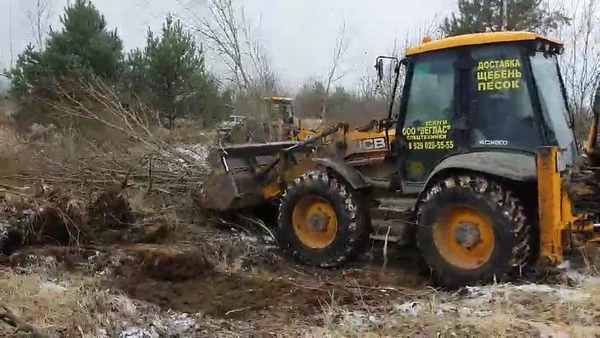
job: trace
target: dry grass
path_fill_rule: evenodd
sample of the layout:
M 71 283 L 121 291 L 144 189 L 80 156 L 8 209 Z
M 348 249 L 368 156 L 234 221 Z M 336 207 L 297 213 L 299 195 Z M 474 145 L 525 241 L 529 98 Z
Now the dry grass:
M 576 287 L 539 285 L 532 284 L 519 286 L 509 285 L 498 285 L 475 288 L 467 295 L 450 294 L 432 291 L 408 302 L 399 302 L 384 310 L 365 307 L 364 309 L 346 309 L 342 307 L 328 306 L 324 310 L 325 322 L 332 336 L 354 336 L 359 332 L 361 336 L 394 337 L 399 333 L 411 336 L 440 337 L 460 337 L 465 336 L 492 337 L 596 337 L 600 335 L 599 319 L 600 315 L 600 283 L 596 282 Z
M 23 143 L 21 138 L 10 128 L 5 126 L 0 125 L 0 157 L 8 158 L 14 156 L 19 153 L 22 148 Z
M 199 123 L 189 123 L 184 125 L 176 126 L 173 131 L 169 133 L 168 139 L 172 142 L 176 143 L 191 144 L 204 144 L 212 142 L 217 136 L 217 133 L 215 129 L 207 130 Z
M 0 299 L 23 320 L 40 328 L 45 332 L 61 333 L 66 336 L 78 336 L 82 333 L 95 334 L 98 328 L 112 322 L 117 322 L 118 317 L 125 318 L 127 309 L 119 303 L 119 298 L 100 291 L 94 279 L 80 275 L 70 276 L 60 282 L 50 282 L 48 277 L 38 274 L 18 274 L 11 271 L 0 271 Z M 0 324 L 0 335 L 9 333 L 13 330 Z

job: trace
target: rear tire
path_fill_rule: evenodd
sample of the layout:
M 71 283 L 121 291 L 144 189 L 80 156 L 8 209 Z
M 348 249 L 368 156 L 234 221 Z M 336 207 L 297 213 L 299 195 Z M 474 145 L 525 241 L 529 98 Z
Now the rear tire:
M 496 280 L 504 280 L 513 273 L 522 271 L 527 263 L 530 254 L 529 237 L 530 226 L 526 217 L 522 203 L 513 193 L 494 182 L 482 177 L 459 176 L 447 178 L 431 187 L 427 192 L 418 209 L 417 243 L 420 253 L 432 271 L 437 282 L 448 287 L 455 287 Z
M 313 171 L 297 178 L 286 190 L 282 198 L 279 209 L 277 239 L 280 247 L 286 255 L 306 265 L 324 267 L 337 267 L 344 264 L 364 251 L 369 240 L 371 232 L 371 222 L 366 204 L 362 201 L 360 192 L 355 191 L 344 183 L 323 171 Z M 315 222 L 311 227 L 311 222 Z

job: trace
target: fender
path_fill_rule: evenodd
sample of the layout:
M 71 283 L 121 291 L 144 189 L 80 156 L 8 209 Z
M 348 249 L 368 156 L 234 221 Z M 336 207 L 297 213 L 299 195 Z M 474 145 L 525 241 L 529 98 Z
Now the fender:
M 361 173 L 353 167 L 342 161 L 331 158 L 314 158 L 313 162 L 340 175 L 350 184 L 353 189 L 360 189 L 365 188 L 370 186 Z
M 520 182 L 528 182 L 537 180 L 537 170 L 536 166 L 535 155 L 529 154 L 511 152 L 489 151 L 483 152 L 475 152 L 463 154 L 452 155 L 446 158 L 439 163 L 428 176 L 424 188 L 428 187 L 431 183 L 435 181 L 439 175 L 446 171 L 454 169 L 462 170 L 466 170 L 488 174 Z M 423 189 L 419 195 L 419 201 L 423 192 L 427 189 Z

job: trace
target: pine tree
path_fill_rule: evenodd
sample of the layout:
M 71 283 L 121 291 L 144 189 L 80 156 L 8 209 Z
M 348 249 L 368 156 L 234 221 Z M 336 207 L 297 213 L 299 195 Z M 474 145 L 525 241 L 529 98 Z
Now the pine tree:
M 30 43 L 18 57 L 15 67 L 6 74 L 12 83 L 11 92 L 19 104 L 20 108 L 16 116 L 17 122 L 25 126 L 34 121 L 41 122 L 47 121 L 51 118 L 52 108 L 47 103 L 56 99 L 58 94 L 56 90 L 57 84 L 70 75 L 77 77 L 86 76 L 97 76 L 112 85 L 119 79 L 123 61 L 122 42 L 115 31 L 108 31 L 106 22 L 103 16 L 92 3 L 86 0 L 77 0 L 74 4 L 67 6 L 64 13 L 60 18 L 62 28 L 57 31 L 51 29 L 44 50 L 36 50 Z
M 174 20 L 172 16 L 168 14 L 159 35 L 155 35 L 152 31 L 148 30 L 146 45 L 143 51 L 135 50 L 129 53 L 124 74 L 125 87 L 137 96 L 148 103 L 155 109 L 162 113 L 163 117 L 167 118 L 171 127 L 176 118 L 182 117 L 201 118 L 206 121 L 211 121 L 223 114 L 224 110 L 223 103 L 227 98 L 221 96 L 218 83 L 215 78 L 210 75 L 206 69 L 202 46 L 197 44 L 191 33 L 184 28 L 179 20 Z
M 528 31 L 546 34 L 549 29 L 555 29 L 564 24 L 569 24 L 570 20 L 562 11 L 556 10 L 550 10 L 544 7 L 544 0 L 457 0 L 458 11 L 452 14 L 444 20 L 441 29 L 447 36 L 452 36 L 471 33 L 501 31 L 503 22 L 503 1 L 508 1 L 507 6 L 507 25 L 506 29 L 510 31 Z
M 96 75 L 105 80 L 116 80 L 122 68 L 123 56 L 123 44 L 116 31 L 109 31 L 104 17 L 89 0 L 77 0 L 74 4 L 65 8 L 65 13 L 59 18 L 63 27 L 59 32 L 51 29 L 44 56 L 49 67 L 58 75 L 63 75 L 70 70 L 83 68 L 92 71 Z

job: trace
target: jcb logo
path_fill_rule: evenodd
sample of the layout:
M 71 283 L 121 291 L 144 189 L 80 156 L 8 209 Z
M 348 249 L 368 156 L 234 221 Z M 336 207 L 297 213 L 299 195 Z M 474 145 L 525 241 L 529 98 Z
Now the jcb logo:
M 384 137 L 379 137 L 381 138 L 376 138 L 360 140 L 357 141 L 358 145 L 359 150 L 375 150 L 386 149 L 386 142 Z

